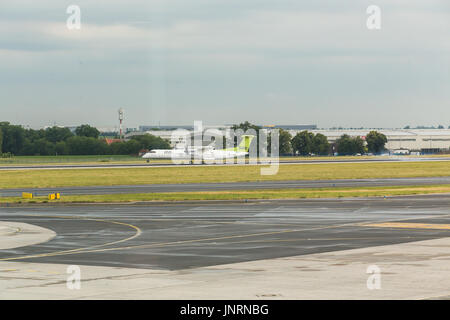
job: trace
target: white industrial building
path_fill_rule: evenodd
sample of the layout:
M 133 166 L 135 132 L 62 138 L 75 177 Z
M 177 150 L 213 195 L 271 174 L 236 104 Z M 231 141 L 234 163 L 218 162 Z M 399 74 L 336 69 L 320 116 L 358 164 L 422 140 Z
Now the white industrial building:
M 168 141 L 173 148 L 184 147 L 188 139 L 192 139 L 194 131 L 191 127 L 185 126 L 181 126 L 175 130 L 173 128 L 169 130 L 158 130 L 136 131 L 127 133 L 124 137 L 129 138 L 135 135 L 150 134 L 159 137 Z M 206 125 L 202 128 L 208 131 L 209 134 L 218 135 L 225 135 L 226 131 L 231 126 L 210 126 Z M 143 126 L 140 127 L 143 128 Z
M 320 133 L 326 136 L 329 142 L 331 143 L 335 142 L 343 133 L 353 137 L 360 136 L 363 140 L 370 131 L 377 131 L 384 134 L 387 138 L 386 148 L 392 152 L 396 150 L 403 150 L 414 151 L 424 153 L 436 153 L 442 151 L 450 150 L 450 129 L 364 129 L 346 130 L 337 129 L 335 130 L 311 130 L 314 134 Z M 290 130 L 291 135 L 295 135 L 297 131 Z

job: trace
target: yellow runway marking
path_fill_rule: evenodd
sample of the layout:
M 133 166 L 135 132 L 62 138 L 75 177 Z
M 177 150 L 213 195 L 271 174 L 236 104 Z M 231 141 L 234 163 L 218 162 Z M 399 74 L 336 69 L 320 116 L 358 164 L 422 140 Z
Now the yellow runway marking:
M 372 237 L 363 237 L 359 238 L 357 237 L 353 238 L 349 237 L 350 238 L 306 238 L 288 239 L 284 239 L 262 240 L 253 240 L 243 241 L 229 242 L 226 244 L 235 244 L 256 243 L 260 243 L 285 242 L 306 241 L 329 241 L 350 240 L 377 240 L 380 238 Z M 407 236 L 405 237 L 399 237 L 395 239 L 410 239 L 413 237 Z M 420 237 L 414 237 L 414 239 L 421 238 L 427 238 L 424 236 Z
M 37 215 L 32 215 L 33 217 L 37 216 L 41 217 L 54 218 L 73 219 L 93 221 L 109 223 L 126 226 L 136 230 L 136 232 L 133 236 L 123 239 L 119 240 L 98 245 L 67 250 L 53 252 L 47 253 L 24 256 L 17 257 L 13 257 L 0 259 L 0 261 L 7 261 L 25 259 L 32 258 L 47 257 L 65 254 L 70 254 L 82 252 L 85 250 L 103 247 L 112 245 L 124 242 L 129 241 L 141 235 L 142 231 L 139 227 L 126 223 L 109 220 L 92 218 L 88 218 L 72 216 L 59 216 Z
M 170 242 L 156 243 L 137 245 L 121 247 L 106 248 L 100 249 L 91 250 L 87 250 L 72 252 L 63 252 L 59 253 L 57 252 L 53 255 L 64 255 L 84 253 L 104 252 L 120 250 L 139 249 L 156 248 L 176 245 L 193 244 L 193 243 L 206 242 L 221 240 L 240 239 L 245 238 L 265 236 L 299 232 L 306 231 L 321 230 L 338 228 L 356 226 L 361 226 L 361 223 L 349 223 L 345 224 L 315 227 L 302 229 L 291 229 L 269 232 L 258 233 L 227 235 L 218 237 L 184 240 Z
M 59 251 L 45 254 L 28 256 L 16 257 L 0 259 L 0 261 L 18 260 L 39 257 L 44 257 L 85 253 L 94 253 L 121 250 L 155 248 L 167 246 L 180 245 L 211 241 L 222 240 L 246 238 L 280 234 L 299 232 L 303 231 L 320 230 L 344 227 L 358 225 L 353 223 L 346 224 L 343 224 L 310 228 L 302 229 L 292 229 L 269 232 L 232 235 L 221 236 L 219 237 L 207 238 L 184 240 L 169 242 L 156 243 L 110 248 L 98 248 L 106 245 L 93 246 L 91 247 L 71 250 Z M 96 247 L 99 249 L 92 249 Z
M 417 223 L 413 223 L 393 222 L 388 222 L 384 223 L 379 223 L 365 224 L 362 226 L 370 227 L 391 228 L 401 228 L 420 229 L 425 229 L 446 230 L 450 230 L 450 224 L 435 224 Z

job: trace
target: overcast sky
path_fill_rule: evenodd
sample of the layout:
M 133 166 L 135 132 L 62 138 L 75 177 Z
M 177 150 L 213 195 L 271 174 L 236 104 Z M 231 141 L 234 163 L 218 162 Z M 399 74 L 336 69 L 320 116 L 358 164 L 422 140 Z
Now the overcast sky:
M 102 127 L 114 127 L 117 122 L 117 108 L 125 108 L 125 126 L 165 124 L 193 124 L 193 120 L 202 120 L 208 124 L 225 124 L 246 121 L 261 124 L 316 124 L 320 127 L 342 126 L 349 127 L 400 127 L 406 125 L 450 125 L 450 0 L 222 0 L 1 0 L 0 5 L 0 120 L 37 127 L 48 125 L 75 125 L 86 123 Z M 367 7 L 373 3 L 381 8 L 381 30 L 367 30 Z M 69 30 L 66 25 L 68 6 L 73 4 L 81 7 L 81 30 Z

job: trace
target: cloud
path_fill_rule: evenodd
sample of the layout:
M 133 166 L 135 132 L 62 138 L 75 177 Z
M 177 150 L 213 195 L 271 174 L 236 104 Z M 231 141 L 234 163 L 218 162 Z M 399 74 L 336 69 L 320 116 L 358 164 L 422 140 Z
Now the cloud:
M 374 104 L 383 110 L 407 111 L 409 98 L 418 106 L 428 100 L 435 113 L 450 115 L 445 100 L 450 93 L 449 56 L 450 4 L 444 0 L 376 1 L 382 10 L 382 30 L 369 32 L 366 27 L 366 9 L 373 1 L 355 1 L 316 0 L 312 1 L 274 0 L 142 0 L 52 1 L 4 0 L 0 6 L 0 67 L 4 101 L 11 107 L 4 114 L 8 117 L 40 124 L 47 120 L 35 111 L 34 105 L 51 114 L 62 105 L 87 111 L 97 108 L 103 111 L 90 118 L 94 124 L 106 125 L 101 115 L 109 106 L 114 113 L 119 104 L 126 105 L 129 124 L 136 125 L 158 120 L 169 123 L 187 123 L 208 115 L 206 121 L 219 123 L 238 121 L 250 116 L 260 121 L 278 119 L 278 123 L 295 121 L 291 114 L 299 111 L 309 121 L 331 126 L 330 113 L 334 121 L 352 121 L 355 127 L 372 121 L 381 127 L 385 121 L 391 125 L 400 119 L 385 120 L 383 116 L 367 118 L 360 112 L 361 106 Z M 71 31 L 66 28 L 66 7 L 71 4 L 80 5 L 82 12 L 82 29 Z M 67 104 L 63 98 L 72 92 L 77 92 L 75 101 Z M 85 113 L 75 112 L 69 121 L 82 121 Z M 35 96 L 33 102 L 19 95 L 23 89 Z M 57 113 L 58 121 L 68 121 L 63 114 Z M 420 113 L 408 113 L 411 120 Z M 359 115 L 349 120 L 349 114 Z M 346 110 L 340 114 L 334 110 Z M 275 105 L 277 112 L 270 111 Z

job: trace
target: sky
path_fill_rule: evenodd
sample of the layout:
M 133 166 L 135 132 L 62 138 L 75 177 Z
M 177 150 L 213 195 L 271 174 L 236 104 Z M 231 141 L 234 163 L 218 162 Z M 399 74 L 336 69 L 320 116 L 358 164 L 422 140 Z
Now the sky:
M 0 120 L 33 127 L 56 125 L 72 126 L 85 123 L 101 127 L 117 127 L 119 107 L 125 109 L 125 126 L 193 124 L 196 119 L 211 125 L 231 124 L 247 121 L 258 124 L 316 124 L 322 128 L 337 126 L 386 128 L 421 125 L 450 125 L 450 1 L 442 0 L 206 0 L 1 0 L 0 8 Z M 372 4 L 381 8 L 381 30 L 369 30 L 365 24 L 369 16 L 366 10 Z M 81 29 L 68 30 L 66 22 L 70 15 L 66 11 L 70 5 L 78 5 L 81 11 Z

